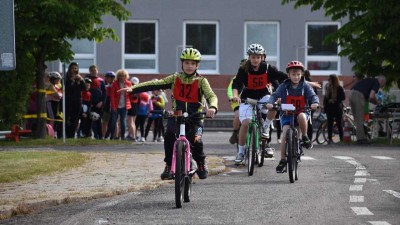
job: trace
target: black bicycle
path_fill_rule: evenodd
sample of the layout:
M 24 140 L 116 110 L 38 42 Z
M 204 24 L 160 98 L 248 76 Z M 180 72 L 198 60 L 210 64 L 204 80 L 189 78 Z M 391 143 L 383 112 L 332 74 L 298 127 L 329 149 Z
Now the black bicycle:
M 304 111 L 308 112 L 312 109 L 309 107 L 300 108 L 296 109 L 292 104 L 283 104 L 278 107 L 284 112 L 290 116 L 290 126 L 286 132 L 285 155 L 287 163 L 284 172 L 288 172 L 290 182 L 293 183 L 298 179 L 298 163 L 301 162 L 301 157 L 303 153 L 302 146 L 303 142 L 300 138 L 299 132 L 295 126 L 295 120 L 298 113 Z

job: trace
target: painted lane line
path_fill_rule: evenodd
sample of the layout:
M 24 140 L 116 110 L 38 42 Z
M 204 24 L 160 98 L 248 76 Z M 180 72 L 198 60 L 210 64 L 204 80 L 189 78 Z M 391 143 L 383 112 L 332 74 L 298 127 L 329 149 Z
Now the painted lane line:
M 363 185 L 350 185 L 349 191 L 362 191 L 363 189 Z
M 332 156 L 335 158 L 343 160 L 354 160 L 354 158 L 346 156 Z
M 370 156 L 373 158 L 385 160 L 394 160 L 394 158 L 385 156 Z
M 391 225 L 391 224 L 385 221 L 368 221 L 370 224 L 375 225 Z
M 364 202 L 364 196 L 356 196 L 350 195 L 350 200 L 348 201 L 352 203 L 359 202 Z
M 354 176 L 369 176 L 370 174 L 365 170 L 360 170 L 356 171 L 356 172 Z
M 364 166 L 360 163 L 354 160 L 346 160 L 346 162 L 351 164 L 357 168 L 355 169 L 359 169 L 361 170 L 366 169 L 365 166 Z
M 301 156 L 301 160 L 317 160 L 315 158 L 308 156 Z
M 367 179 L 365 178 L 355 178 L 354 183 L 365 183 Z
M 375 215 L 366 207 L 351 207 L 351 208 L 356 215 Z
M 395 197 L 400 198 L 400 193 L 392 190 L 383 190 L 383 191 L 388 193 L 394 196 Z

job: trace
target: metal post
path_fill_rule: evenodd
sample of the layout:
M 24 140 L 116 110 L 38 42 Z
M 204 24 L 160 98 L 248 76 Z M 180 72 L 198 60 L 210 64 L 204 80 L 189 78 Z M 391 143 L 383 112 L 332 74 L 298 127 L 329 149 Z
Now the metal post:
M 63 132 L 63 142 L 65 145 L 66 141 L 66 125 L 65 102 L 65 92 L 66 74 L 66 65 L 64 61 L 63 64 L 63 80 L 62 78 L 63 88 L 62 86 L 63 91 L 62 104 L 63 118 L 62 122 L 63 126 L 62 128 Z

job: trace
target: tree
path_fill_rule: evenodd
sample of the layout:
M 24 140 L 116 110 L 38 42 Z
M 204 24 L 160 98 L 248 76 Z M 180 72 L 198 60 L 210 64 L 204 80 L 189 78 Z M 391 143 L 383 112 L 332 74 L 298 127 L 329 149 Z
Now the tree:
M 50 61 L 59 60 L 68 62 L 72 59 L 74 54 L 71 50 L 71 46 L 68 41 L 72 39 L 86 39 L 93 41 L 101 42 L 106 39 L 119 40 L 113 28 L 101 27 L 103 16 L 111 15 L 119 20 L 126 20 L 131 13 L 124 8 L 124 5 L 129 4 L 131 0 L 42 0 L 38 1 L 26 0 L 15 0 L 16 47 L 25 53 L 17 55 L 17 63 L 20 59 L 23 61 L 32 60 L 34 64 L 34 73 L 36 78 L 37 96 L 37 106 L 38 112 L 37 129 L 34 135 L 39 138 L 44 138 L 46 134 L 45 126 L 46 122 L 46 118 L 39 116 L 46 112 L 45 103 L 45 93 L 41 92 L 44 88 L 45 62 Z M 25 75 L 31 76 L 29 69 Z
M 398 0 L 354 0 L 350 1 L 346 0 L 282 0 L 282 4 L 287 4 L 294 1 L 294 8 L 306 5 L 311 5 L 312 11 L 320 10 L 322 7 L 325 11 L 325 15 L 335 21 L 345 18 L 350 20 L 341 27 L 338 31 L 327 38 L 326 42 L 337 42 L 341 47 L 340 56 L 347 56 L 350 61 L 354 63 L 353 70 L 357 73 L 361 73 L 365 74 L 369 77 L 373 77 L 382 74 L 387 78 L 389 84 L 395 81 L 400 88 L 400 59 L 400 5 Z

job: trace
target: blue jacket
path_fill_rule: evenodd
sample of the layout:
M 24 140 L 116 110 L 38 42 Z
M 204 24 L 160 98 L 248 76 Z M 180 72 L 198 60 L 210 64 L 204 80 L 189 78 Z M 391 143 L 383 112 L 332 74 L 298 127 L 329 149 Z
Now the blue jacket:
M 268 99 L 267 103 L 269 103 L 273 104 L 279 98 L 281 98 L 281 102 L 282 104 L 286 104 L 286 100 L 287 94 L 288 92 L 290 96 L 300 96 L 304 95 L 306 107 L 314 103 L 318 103 L 319 105 L 319 99 L 318 97 L 312 88 L 309 84 L 305 82 L 304 78 L 303 76 L 297 87 L 293 89 L 290 79 L 285 80 L 282 84 L 279 85 L 276 91 L 272 93 L 271 97 Z

